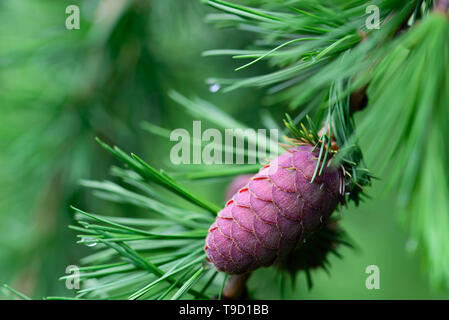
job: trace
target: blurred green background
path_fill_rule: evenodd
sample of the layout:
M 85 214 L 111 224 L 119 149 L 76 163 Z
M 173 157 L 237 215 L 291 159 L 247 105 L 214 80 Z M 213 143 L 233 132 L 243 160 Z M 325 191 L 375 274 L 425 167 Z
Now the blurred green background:
M 3 0 L 0 6 L 0 281 L 34 298 L 71 294 L 58 279 L 69 265 L 75 264 L 89 249 L 76 243 L 75 233 L 66 228 L 73 220 L 69 204 L 110 215 L 132 216 L 139 214 L 94 198 L 77 184 L 80 179 L 105 179 L 114 160 L 93 141 L 97 136 L 130 152 L 135 152 L 156 167 L 165 167 L 171 142 L 152 136 L 140 127 L 143 120 L 169 128 L 191 128 L 192 120 L 167 94 L 167 90 L 174 89 L 188 96 L 198 96 L 219 106 L 241 121 L 256 126 L 260 124 L 254 116 L 261 108 L 260 101 L 263 91 L 243 90 L 227 94 L 212 91 L 205 79 L 213 77 L 236 77 L 233 70 L 238 65 L 229 58 L 208 58 L 200 56 L 203 50 L 223 48 L 243 48 L 251 35 L 247 33 L 216 29 L 205 21 L 205 14 L 213 11 L 202 5 L 199 0 L 105 0 L 67 1 Z M 343 259 L 331 258 L 332 266 L 330 276 L 321 270 L 314 273 L 314 289 L 307 291 L 303 274 L 294 289 L 289 289 L 285 298 L 290 299 L 448 299 L 449 293 L 431 290 L 418 256 L 412 254 L 415 245 L 398 226 L 394 204 L 380 180 L 370 191 L 373 200 L 343 211 L 343 225 L 357 245 L 357 250 L 342 249 Z M 275 275 L 270 269 L 256 271 L 265 275 L 266 282 L 250 281 L 250 289 L 257 298 L 279 298 Z M 229 178 L 197 183 L 194 187 L 219 204 Z M 65 26 L 67 5 L 78 4 L 81 14 L 81 30 L 67 30 Z M 380 290 L 368 290 L 365 286 L 365 267 L 373 264 L 380 267 Z M 282 116 L 283 105 L 275 112 Z M 0 298 L 10 298 L 4 291 Z

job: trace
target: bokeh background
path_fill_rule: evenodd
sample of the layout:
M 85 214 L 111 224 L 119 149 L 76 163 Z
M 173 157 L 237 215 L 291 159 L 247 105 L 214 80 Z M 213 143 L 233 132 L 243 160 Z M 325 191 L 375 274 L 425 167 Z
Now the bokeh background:
M 213 11 L 196 0 L 72 0 L 68 1 L 2 0 L 0 6 L 0 281 L 34 298 L 72 294 L 57 277 L 64 275 L 67 266 L 74 264 L 90 249 L 76 243 L 75 233 L 66 227 L 73 222 L 73 213 L 68 206 L 72 204 L 109 215 L 134 216 L 145 214 L 98 200 L 78 184 L 80 179 L 105 179 L 114 160 L 93 139 L 97 136 L 130 152 L 136 152 L 155 167 L 167 166 L 171 142 L 150 134 L 142 128 L 142 120 L 169 128 L 192 128 L 192 119 L 166 93 L 172 88 L 188 96 L 198 96 L 215 104 L 241 121 L 257 127 L 260 121 L 254 115 L 260 112 L 263 92 L 247 89 L 225 94 L 205 79 L 216 77 L 236 77 L 234 69 L 238 64 L 229 58 L 204 57 L 200 54 L 206 50 L 222 48 L 243 48 L 252 35 L 243 31 L 220 30 L 205 21 L 206 14 Z M 384 182 L 378 180 L 370 191 L 371 201 L 343 210 L 343 225 L 356 245 L 356 250 L 342 248 L 343 259 L 332 257 L 330 275 L 323 271 L 314 272 L 314 289 L 307 290 L 304 275 L 300 275 L 295 287 L 287 290 L 286 299 L 448 299 L 449 292 L 430 288 L 425 272 L 415 251 L 416 245 L 399 226 L 392 196 L 385 192 Z M 266 281 L 250 281 L 250 289 L 257 297 L 280 298 L 275 276 L 268 268 L 256 272 L 264 273 Z M 194 187 L 217 203 L 221 203 L 228 178 L 196 183 Z M 67 5 L 78 5 L 81 12 L 81 30 L 67 30 L 65 26 Z M 365 288 L 366 267 L 373 264 L 380 267 L 380 290 L 369 290 Z M 1 299 L 12 298 L 4 289 L 0 294 Z M 275 112 L 281 117 L 284 109 L 281 104 Z M 244 72 L 257 73 L 261 65 Z

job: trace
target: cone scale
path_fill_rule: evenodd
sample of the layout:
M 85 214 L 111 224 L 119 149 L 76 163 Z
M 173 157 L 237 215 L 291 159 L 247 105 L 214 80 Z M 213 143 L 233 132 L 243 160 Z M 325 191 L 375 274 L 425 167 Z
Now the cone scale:
M 205 247 L 207 258 L 218 270 L 231 274 L 240 274 L 251 271 L 263 266 L 270 266 L 278 259 L 284 256 L 315 232 L 326 223 L 342 198 L 343 175 L 339 169 L 331 165 L 326 164 L 321 175 L 317 175 L 312 183 L 311 181 L 317 165 L 318 153 L 309 145 L 301 145 L 289 149 L 283 154 L 264 167 L 250 179 L 248 183 L 237 191 L 218 214 L 216 220 L 209 229 Z

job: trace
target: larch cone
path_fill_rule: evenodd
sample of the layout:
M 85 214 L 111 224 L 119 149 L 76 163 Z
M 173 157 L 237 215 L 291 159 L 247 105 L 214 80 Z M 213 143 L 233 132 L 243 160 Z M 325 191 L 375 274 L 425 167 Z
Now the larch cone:
M 239 189 L 218 214 L 215 222 L 211 225 L 206 241 L 205 249 L 208 260 L 214 264 L 217 270 L 232 274 L 240 274 L 251 271 L 263 266 L 270 266 L 279 258 L 283 257 L 326 223 L 342 198 L 343 176 L 341 170 L 329 163 L 325 165 L 322 173 L 311 182 L 318 160 L 318 153 L 311 145 L 300 145 L 289 149 L 283 154 L 264 167 L 246 183 L 243 187 Z

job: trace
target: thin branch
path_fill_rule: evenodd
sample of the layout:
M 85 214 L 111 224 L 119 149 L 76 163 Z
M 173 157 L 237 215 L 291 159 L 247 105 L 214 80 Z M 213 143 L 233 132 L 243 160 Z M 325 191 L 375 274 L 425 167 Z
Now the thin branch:
M 248 299 L 248 292 L 246 286 L 247 281 L 252 273 L 250 272 L 244 274 L 238 275 L 233 275 L 228 278 L 226 285 L 222 293 L 222 300 L 233 300 Z

